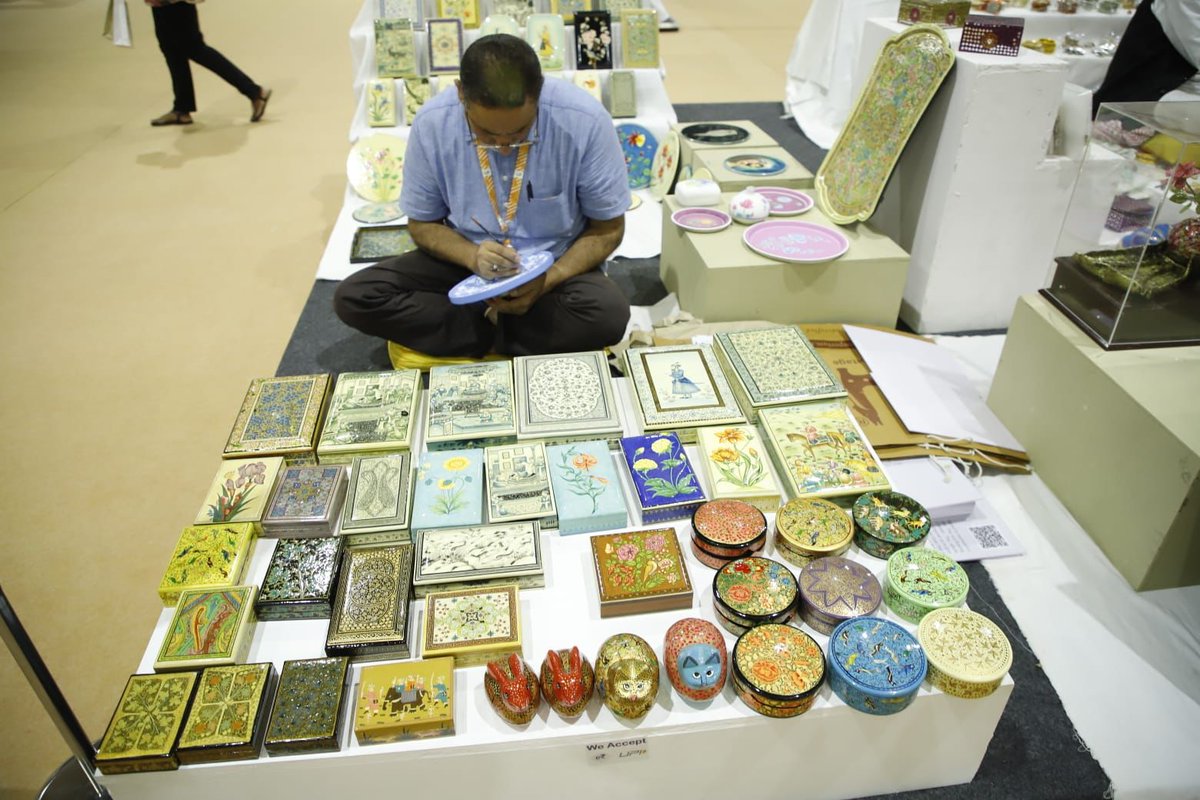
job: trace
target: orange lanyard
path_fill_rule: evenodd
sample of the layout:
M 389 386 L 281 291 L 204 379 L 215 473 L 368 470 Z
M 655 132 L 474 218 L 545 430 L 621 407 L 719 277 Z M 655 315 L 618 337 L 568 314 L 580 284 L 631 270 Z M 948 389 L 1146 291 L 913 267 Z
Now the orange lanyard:
M 493 211 L 502 234 L 506 237 L 504 243 L 507 247 L 510 243 L 507 235 L 510 226 L 515 217 L 528 158 L 530 142 L 517 145 L 518 153 L 504 215 L 501 218 L 493 172 L 486 148 L 477 145 L 476 150 L 484 182 Z

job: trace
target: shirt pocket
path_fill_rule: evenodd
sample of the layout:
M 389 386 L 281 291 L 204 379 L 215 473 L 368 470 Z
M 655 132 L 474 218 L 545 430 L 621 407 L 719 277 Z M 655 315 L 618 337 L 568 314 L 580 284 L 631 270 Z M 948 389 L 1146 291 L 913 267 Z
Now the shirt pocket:
M 558 239 L 570 235 L 574 229 L 577 215 L 573 211 L 570 195 L 564 191 L 551 196 L 526 199 L 522 205 L 526 206 L 526 213 L 521 216 L 527 232 L 531 238 L 546 239 Z

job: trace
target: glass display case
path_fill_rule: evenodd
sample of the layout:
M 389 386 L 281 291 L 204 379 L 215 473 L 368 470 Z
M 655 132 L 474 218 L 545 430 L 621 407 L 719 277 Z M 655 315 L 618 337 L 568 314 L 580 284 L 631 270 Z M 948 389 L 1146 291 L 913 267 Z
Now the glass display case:
M 1105 349 L 1199 344 L 1200 336 L 1200 102 L 1102 104 L 1096 117 L 1056 248 L 1051 280 L 1042 293 Z

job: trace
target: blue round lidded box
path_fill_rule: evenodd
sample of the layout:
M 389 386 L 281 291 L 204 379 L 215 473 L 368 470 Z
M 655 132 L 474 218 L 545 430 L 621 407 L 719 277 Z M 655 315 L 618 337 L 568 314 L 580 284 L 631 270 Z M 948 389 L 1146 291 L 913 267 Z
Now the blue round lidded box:
M 832 690 L 849 706 L 859 711 L 874 715 L 888 715 L 900 712 L 910 704 L 917 693 L 927 672 L 927 660 L 923 649 L 916 638 L 899 624 L 877 617 L 859 617 L 846 620 L 836 627 L 830 637 L 828 652 L 829 669 L 828 678 Z

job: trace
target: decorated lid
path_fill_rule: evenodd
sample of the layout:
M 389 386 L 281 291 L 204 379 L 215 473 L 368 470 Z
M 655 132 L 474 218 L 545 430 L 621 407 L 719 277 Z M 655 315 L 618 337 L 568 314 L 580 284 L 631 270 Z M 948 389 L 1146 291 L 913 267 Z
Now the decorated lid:
M 701 543 L 723 548 L 748 548 L 766 535 L 767 522 L 763 513 L 750 504 L 736 500 L 723 499 L 705 502 L 693 513 L 692 522 L 694 533 Z
M 781 544 L 806 555 L 820 555 L 839 551 L 845 548 L 853 534 L 853 524 L 850 517 L 837 505 L 827 500 L 813 498 L 789 500 L 776 513 L 776 532 Z
M 764 700 L 789 701 L 802 700 L 814 693 L 821 685 L 825 676 L 825 660 L 821 648 L 813 638 L 798 629 L 780 624 L 765 624 L 753 628 L 742 635 L 734 645 L 733 662 L 736 677 Z
M 921 541 L 930 531 L 930 515 L 924 507 L 911 497 L 897 492 L 886 491 L 866 492 L 856 500 L 853 507 L 853 519 L 860 529 L 874 537 L 894 544 L 909 545 Z
M 964 608 L 943 608 L 932 611 L 924 617 L 918 627 L 917 636 L 931 665 L 952 678 L 969 683 L 989 683 L 1000 680 L 1012 665 L 1012 651 L 1008 639 L 1000 628 L 987 617 Z
M 887 697 L 908 695 L 918 687 L 924 678 L 927 666 L 925 653 L 915 637 L 899 624 L 876 617 L 858 617 L 841 622 L 830 636 L 829 659 L 832 669 L 853 684 L 875 696 Z
M 805 606 L 821 617 L 833 620 L 840 620 L 872 614 L 882 602 L 882 589 L 874 574 L 864 566 L 852 560 L 836 556 L 832 556 L 815 560 L 800 572 L 800 595 Z
M 719 569 L 713 580 L 714 604 L 735 621 L 753 622 L 764 621 L 774 621 L 780 617 L 786 619 L 794 609 L 798 601 L 796 579 L 786 566 L 770 559 L 754 556 L 749 556 L 731 561 Z
M 889 588 L 921 606 L 937 608 L 957 605 L 965 600 L 969 587 L 969 579 L 964 569 L 955 560 L 940 552 L 926 548 L 905 548 L 895 552 L 889 557 L 887 565 L 887 577 Z

